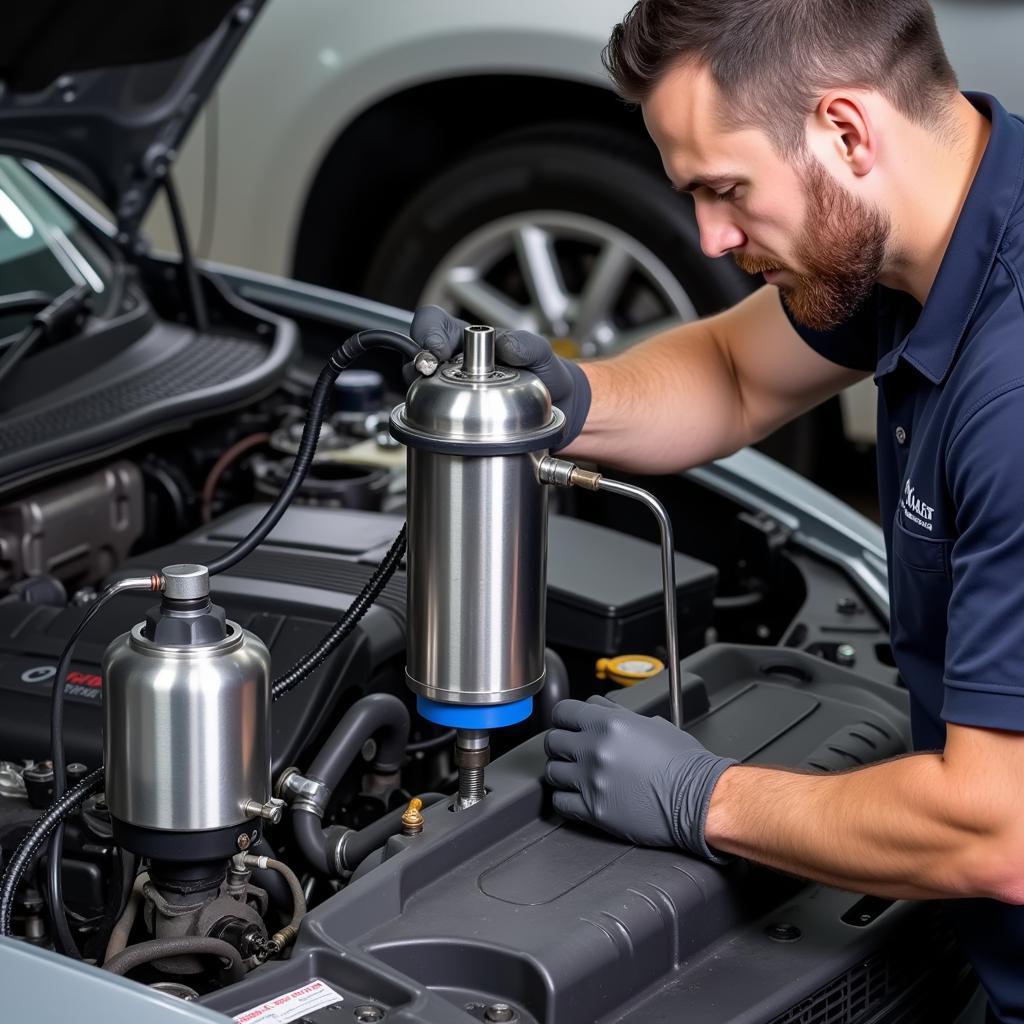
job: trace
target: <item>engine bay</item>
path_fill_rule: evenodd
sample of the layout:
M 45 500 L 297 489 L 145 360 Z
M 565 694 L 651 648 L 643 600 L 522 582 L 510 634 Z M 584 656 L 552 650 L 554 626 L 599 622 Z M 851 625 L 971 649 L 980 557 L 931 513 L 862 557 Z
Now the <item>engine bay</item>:
M 176 407 L 135 436 L 109 431 L 97 459 L 61 454 L 50 472 L 12 475 L 0 511 L 0 682 L 6 713 L 0 723 L 0 847 L 9 866 L 57 796 L 51 745 L 53 680 L 63 678 L 64 790 L 73 793 L 105 763 L 123 782 L 90 791 L 64 819 L 59 872 L 71 945 L 85 961 L 242 1020 L 260 1020 L 261 1007 L 294 1000 L 304 1020 L 469 1020 L 548 1022 L 672 1019 L 681 1000 L 701 1022 L 848 1020 L 910 1009 L 922 1020 L 965 989 L 964 963 L 929 909 L 825 889 L 743 863 L 716 868 L 675 852 L 642 849 L 558 818 L 543 784 L 543 735 L 558 699 L 603 693 L 641 713 L 671 717 L 674 685 L 685 727 L 710 749 L 739 759 L 815 771 L 841 770 L 909 750 L 907 699 L 888 655 L 885 619 L 842 567 L 799 543 L 785 521 L 682 477 L 626 479 L 664 509 L 674 528 L 674 630 L 668 632 L 658 522 L 618 495 L 553 487 L 518 520 L 508 474 L 492 485 L 507 497 L 504 512 L 476 523 L 502 523 L 514 553 L 484 599 L 500 609 L 508 591 L 528 595 L 502 621 L 527 622 L 522 659 L 495 673 L 463 670 L 467 629 L 487 659 L 511 647 L 502 633 L 474 620 L 463 550 L 422 534 L 402 561 L 403 520 L 430 521 L 410 495 L 468 494 L 466 482 L 422 485 L 431 458 L 473 461 L 463 453 L 428 452 L 413 473 L 387 427 L 403 388 L 386 359 L 340 373 L 304 479 L 260 542 L 193 594 L 196 569 L 221 564 L 260 529 L 306 443 L 306 400 L 324 326 L 269 317 L 209 283 L 213 319 L 245 317 L 274 367 L 217 413 L 193 404 L 187 430 Z M 269 666 L 262 696 L 188 697 L 179 719 L 154 697 L 150 713 L 139 711 L 138 668 L 116 658 L 168 657 L 198 637 L 198 650 L 243 639 Z M 11 933 L 44 949 L 61 948 L 47 847 L 40 847 L 12 898 Z M 490 726 L 476 691 L 441 693 L 418 676 L 509 677 L 493 706 L 519 708 L 514 718 Z M 265 784 L 232 775 L 242 757 L 225 753 L 241 737 L 266 763 Z M 225 827 L 209 808 L 240 787 L 255 790 Z M 478 458 L 537 466 L 531 451 L 500 451 Z M 314 358 L 277 364 L 299 335 Z M 122 341 L 113 363 L 134 358 L 122 325 L 107 325 Z M 162 594 L 129 589 L 160 569 Z M 164 665 L 153 677 L 152 694 L 175 689 Z M 543 682 L 523 698 L 512 676 Z M 337 630 L 358 604 L 362 611 L 338 643 Z M 521 541 L 542 538 L 543 566 Z M 476 718 L 446 717 L 460 698 Z M 443 534 L 458 517 L 448 510 L 433 528 Z M 677 680 L 669 679 L 673 649 L 683 658 Z M 116 581 L 128 588 L 107 605 L 104 597 Z M 179 817 L 146 817 L 165 802 Z

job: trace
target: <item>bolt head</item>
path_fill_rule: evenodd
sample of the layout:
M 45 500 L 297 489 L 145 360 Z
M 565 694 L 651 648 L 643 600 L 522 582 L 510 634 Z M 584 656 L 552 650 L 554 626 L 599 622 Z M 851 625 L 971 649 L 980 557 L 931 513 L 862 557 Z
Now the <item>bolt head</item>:
M 375 1024 L 385 1018 L 385 1011 L 380 1007 L 372 1005 L 362 1005 L 354 1008 L 353 1012 L 356 1020 L 363 1024 Z
M 796 941 L 802 937 L 801 929 L 795 925 L 783 922 L 779 922 L 768 926 L 765 930 L 767 937 L 774 941 L 781 942 L 792 942 Z
M 243 851 L 248 849 L 251 844 L 251 840 L 249 834 L 245 832 L 238 834 L 237 841 L 237 845 L 239 849 Z
M 499 1002 L 491 1004 L 485 1009 L 484 1015 L 484 1019 L 489 1022 L 511 1022 L 517 1019 L 517 1015 L 514 1009 L 508 1004 Z

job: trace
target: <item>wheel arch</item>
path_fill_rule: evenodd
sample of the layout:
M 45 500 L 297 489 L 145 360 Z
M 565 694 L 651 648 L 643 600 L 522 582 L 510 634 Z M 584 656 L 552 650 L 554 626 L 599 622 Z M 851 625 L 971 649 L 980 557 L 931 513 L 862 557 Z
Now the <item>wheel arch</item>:
M 342 129 L 319 165 L 304 202 L 291 261 L 292 274 L 299 279 L 329 287 L 361 292 L 366 270 L 381 239 L 402 208 L 425 183 L 471 151 L 509 132 L 529 127 L 569 121 L 607 127 L 634 138 L 649 154 L 651 167 L 660 168 L 657 150 L 647 135 L 638 111 L 629 107 L 610 90 L 597 85 L 540 75 L 488 74 L 443 78 L 406 88 L 375 103 Z

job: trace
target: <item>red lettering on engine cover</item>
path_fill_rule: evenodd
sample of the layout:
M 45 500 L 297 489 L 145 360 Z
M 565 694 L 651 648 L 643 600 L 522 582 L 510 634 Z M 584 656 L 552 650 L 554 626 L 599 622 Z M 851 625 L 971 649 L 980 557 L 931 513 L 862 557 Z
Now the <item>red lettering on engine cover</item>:
M 100 689 L 102 684 L 102 676 L 95 674 L 89 674 L 76 671 L 70 671 L 67 675 L 66 682 L 70 684 L 76 684 L 88 687 L 94 689 Z

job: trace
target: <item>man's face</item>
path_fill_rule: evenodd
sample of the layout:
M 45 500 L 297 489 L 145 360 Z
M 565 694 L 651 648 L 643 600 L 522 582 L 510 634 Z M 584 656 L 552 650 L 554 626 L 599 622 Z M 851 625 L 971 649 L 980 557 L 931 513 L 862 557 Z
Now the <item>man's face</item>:
M 667 173 L 675 188 L 693 193 L 703 252 L 713 258 L 730 252 L 741 269 L 776 284 L 795 319 L 812 328 L 824 331 L 846 320 L 865 299 L 882 271 L 890 235 L 889 217 L 844 188 L 810 152 L 789 160 L 780 156 L 767 135 L 756 129 L 726 129 L 717 115 L 723 101 L 709 74 L 701 68 L 683 67 L 666 75 L 643 106 L 646 125 L 659 149 Z

